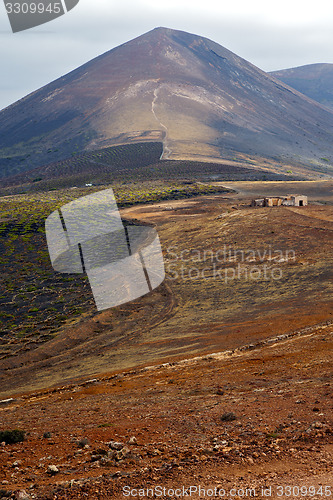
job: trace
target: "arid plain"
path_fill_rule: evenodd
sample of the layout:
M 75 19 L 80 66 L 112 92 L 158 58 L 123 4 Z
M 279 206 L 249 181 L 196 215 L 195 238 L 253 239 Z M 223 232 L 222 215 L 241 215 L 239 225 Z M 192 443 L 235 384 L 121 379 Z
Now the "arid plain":
M 192 484 L 221 491 L 236 488 L 239 493 L 224 498 L 242 498 L 242 488 L 255 488 L 258 497 L 263 496 L 262 489 L 272 487 L 270 498 L 279 498 L 277 486 L 305 486 L 303 498 L 322 498 L 320 486 L 331 484 L 332 451 L 332 296 L 333 184 L 330 180 L 292 183 L 223 183 L 237 192 L 135 206 L 122 211 L 123 217 L 154 223 L 159 233 L 164 254 L 167 279 L 155 292 L 114 310 L 97 313 L 87 299 L 88 287 L 82 290 L 85 311 L 69 324 L 62 323 L 54 337 L 2 360 L 1 396 L 13 399 L 0 407 L 3 428 L 16 426 L 26 431 L 25 442 L 2 446 L 3 490 L 24 491 L 33 498 L 124 498 L 124 487 L 130 485 L 133 490 L 161 485 L 171 488 Z M 250 208 L 251 198 L 261 195 L 284 195 L 292 192 L 308 194 L 310 203 L 308 207 Z M 122 447 L 116 452 L 109 441 L 121 441 Z M 194 490 L 191 498 L 201 498 Z

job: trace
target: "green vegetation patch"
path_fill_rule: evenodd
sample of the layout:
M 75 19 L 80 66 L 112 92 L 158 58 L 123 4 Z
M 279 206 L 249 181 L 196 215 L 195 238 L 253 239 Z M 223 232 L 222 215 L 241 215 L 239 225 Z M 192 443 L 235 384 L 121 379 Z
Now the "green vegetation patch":
M 0 360 L 12 356 L 21 350 L 30 350 L 51 339 L 66 325 L 78 322 L 83 314 L 95 314 L 95 305 L 87 276 L 76 274 L 68 275 L 55 272 L 50 262 L 45 235 L 45 219 L 56 209 L 77 198 L 111 187 L 109 184 L 75 189 L 69 189 L 2 197 L 0 201 L 0 272 L 2 278 L 0 284 Z M 141 203 L 151 203 L 171 199 L 178 199 L 224 191 L 224 189 L 202 183 L 183 181 L 156 181 L 123 182 L 112 184 L 119 207 L 125 207 Z

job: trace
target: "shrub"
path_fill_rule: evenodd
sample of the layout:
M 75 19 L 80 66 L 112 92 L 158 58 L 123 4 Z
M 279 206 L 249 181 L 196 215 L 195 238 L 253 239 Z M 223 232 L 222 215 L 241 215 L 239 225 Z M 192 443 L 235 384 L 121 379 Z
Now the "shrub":
M 267 433 L 266 436 L 268 439 L 277 439 L 279 437 L 279 433 L 275 431 L 273 432 Z
M 28 312 L 37 312 L 40 310 L 36 307 L 31 307 L 33 308 L 30 308 Z
M 237 420 L 237 416 L 232 412 L 228 412 L 226 413 L 225 413 L 220 417 L 221 421 L 225 422 Z
M 16 429 L 14 430 L 10 430 L 0 431 L 0 442 L 4 442 L 7 444 L 12 444 L 24 441 L 25 431 L 24 431 Z

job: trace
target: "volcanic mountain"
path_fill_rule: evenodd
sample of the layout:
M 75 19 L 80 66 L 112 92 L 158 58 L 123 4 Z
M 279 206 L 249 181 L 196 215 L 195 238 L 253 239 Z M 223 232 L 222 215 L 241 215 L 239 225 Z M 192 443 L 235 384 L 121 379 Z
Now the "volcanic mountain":
M 0 169 L 2 178 L 68 157 L 82 151 L 135 142 L 164 141 L 163 159 L 221 160 L 225 159 L 270 158 L 277 162 L 305 165 L 311 173 L 316 170 L 330 173 L 333 162 L 333 113 L 209 39 L 184 32 L 163 28 L 157 28 L 102 55 L 29 95 L 0 112 Z M 325 166 L 320 162 L 325 157 Z
M 308 65 L 272 72 L 270 74 L 283 82 L 322 104 L 333 109 L 333 64 L 311 64 Z

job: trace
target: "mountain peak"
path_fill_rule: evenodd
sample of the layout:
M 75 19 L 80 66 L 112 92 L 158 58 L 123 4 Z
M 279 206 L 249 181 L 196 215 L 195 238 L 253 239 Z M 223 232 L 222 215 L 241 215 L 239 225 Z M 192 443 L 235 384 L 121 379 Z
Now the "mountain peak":
M 321 157 L 333 158 L 332 136 L 333 132 L 333 115 L 311 100 L 286 86 L 222 46 L 206 38 L 185 32 L 164 27 L 158 27 L 94 59 L 0 112 L 0 172 L 3 176 L 62 159 L 86 150 L 143 141 L 163 141 L 164 149 L 163 158 L 220 160 L 249 157 L 273 158 L 277 161 L 305 163 L 310 166 L 319 162 Z

